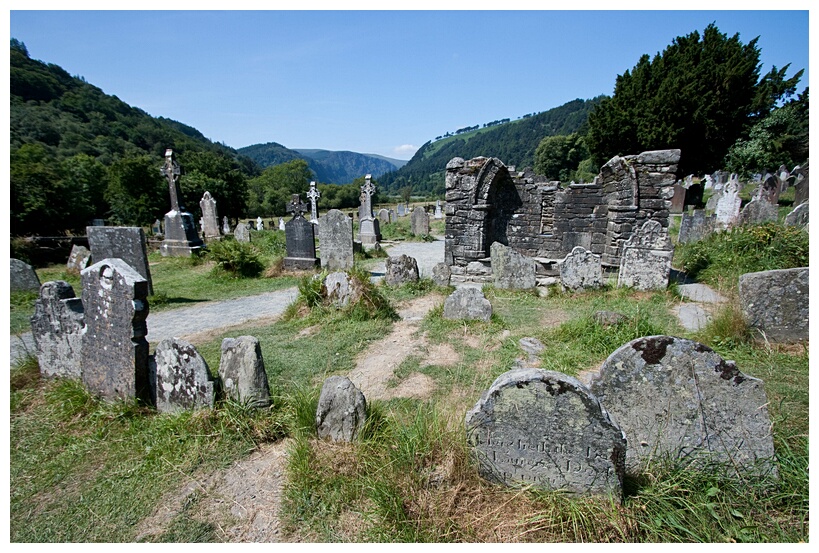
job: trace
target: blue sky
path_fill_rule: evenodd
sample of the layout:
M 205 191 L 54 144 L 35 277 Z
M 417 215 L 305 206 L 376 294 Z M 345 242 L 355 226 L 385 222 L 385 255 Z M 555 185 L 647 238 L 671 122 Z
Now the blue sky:
M 277 142 L 287 147 L 359 151 L 408 160 L 422 143 L 459 128 L 550 109 L 576 98 L 586 99 L 613 92 L 616 76 L 633 67 L 641 55 L 661 52 L 675 37 L 702 30 L 711 22 L 730 37 L 737 32 L 745 44 L 758 35 L 763 72 L 792 63 L 789 75 L 804 67 L 800 90 L 808 84 L 808 3 L 778 3 L 791 11 L 597 11 L 470 11 L 351 11 L 224 11 L 228 8 L 246 7 L 247 2 L 193 4 L 223 11 L 185 11 L 186 3 L 145 1 L 138 6 L 183 8 L 169 11 L 95 11 L 100 8 L 124 3 L 72 2 L 71 7 L 92 8 L 84 11 L 49 11 L 59 4 L 13 0 L 9 17 L 10 35 L 25 43 L 32 58 L 53 63 L 154 116 L 168 117 L 195 127 L 212 140 L 237 148 L 257 143 Z M 419 3 L 396 7 L 459 7 L 459 3 Z M 711 2 L 703 5 L 732 7 L 727 2 Z M 480 1 L 464 5 L 485 7 Z M 503 6 L 518 7 L 514 1 Z

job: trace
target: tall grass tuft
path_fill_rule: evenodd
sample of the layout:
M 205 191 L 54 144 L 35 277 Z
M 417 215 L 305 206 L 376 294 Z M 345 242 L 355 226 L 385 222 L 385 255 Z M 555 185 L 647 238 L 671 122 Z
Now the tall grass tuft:
M 210 244 L 207 257 L 215 263 L 214 276 L 226 274 L 235 278 L 251 278 L 259 276 L 264 269 L 264 264 L 261 258 L 261 253 L 257 247 L 250 243 L 233 240 L 221 240 Z

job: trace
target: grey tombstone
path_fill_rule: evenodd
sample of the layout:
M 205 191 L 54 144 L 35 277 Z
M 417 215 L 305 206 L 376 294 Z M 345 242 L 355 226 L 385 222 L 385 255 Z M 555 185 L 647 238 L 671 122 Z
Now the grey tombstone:
M 430 226 L 429 217 L 425 210 L 422 206 L 418 206 L 411 212 L 411 234 L 418 236 L 430 235 Z
M 287 208 L 288 212 L 292 212 L 294 215 L 292 220 L 285 224 L 287 254 L 283 261 L 285 270 L 311 270 L 319 265 L 319 260 L 316 256 L 314 225 L 302 216 L 306 210 L 306 205 L 301 202 L 298 194 L 294 194 Z
M 806 164 L 804 167 L 798 166 L 793 170 L 796 177 L 794 204 L 795 207 L 809 199 L 809 168 Z
M 317 434 L 319 438 L 333 441 L 352 442 L 361 431 L 366 420 L 366 400 L 363 394 L 347 377 L 339 376 L 331 376 L 324 381 L 317 406 L 316 419 Z
M 739 293 L 741 309 L 747 325 L 766 341 L 781 343 L 791 343 L 809 340 L 809 267 L 798 268 L 757 272 L 743 274 L 739 279 Z
M 397 216 L 395 210 L 391 209 L 388 212 L 389 222 L 394 224 L 397 220 Z
M 404 204 L 398 204 L 396 208 L 397 216 L 400 217 L 404 217 L 406 214 L 406 208 Z
M 284 219 L 285 218 L 280 217 L 279 220 L 279 224 L 278 226 L 279 230 L 284 231 L 286 230 L 286 223 Z
M 237 402 L 246 403 L 252 407 L 268 407 L 271 403 L 269 385 L 258 339 L 252 336 L 242 336 L 235 338 L 225 338 L 222 343 L 220 363 L 218 371 L 226 397 Z
M 808 200 L 798 205 L 785 217 L 784 224 L 787 226 L 796 226 L 802 228 L 807 228 L 809 221 L 809 202 Z
M 205 238 L 217 238 L 221 237 L 219 225 L 218 211 L 216 205 L 216 201 L 207 190 L 200 201 L 200 206 L 202 214 L 202 225 Z
M 417 262 L 415 258 L 403 254 L 399 256 L 391 256 L 387 258 L 385 263 L 386 267 L 384 279 L 387 285 L 394 286 L 410 282 L 417 282 L 419 279 L 419 272 Z
M 90 391 L 107 399 L 126 398 L 139 398 L 150 403 L 150 386 L 148 368 L 149 345 L 146 339 L 149 308 L 147 298 L 149 291 L 148 281 L 122 259 L 108 258 L 97 262 L 81 272 L 82 290 L 82 302 L 84 306 L 86 330 L 82 342 L 82 381 Z
M 385 209 L 380 209 L 378 212 L 378 218 L 380 222 L 386 224 L 390 223 L 390 217 L 389 210 Z
M 31 318 L 32 334 L 41 375 L 48 377 L 61 377 L 80 378 L 82 371 L 82 340 L 85 332 L 84 315 L 82 300 L 76 297 L 73 289 L 66 281 L 52 281 L 42 284 L 39 297 L 35 302 L 34 313 Z
M 740 214 L 741 200 L 739 196 L 739 188 L 733 183 L 728 183 L 725 188 L 722 195 L 717 202 L 715 207 L 716 223 L 719 228 L 727 228 L 732 226 L 737 223 Z
M 364 245 L 374 245 L 381 241 L 380 224 L 378 219 L 369 218 L 360 220 L 359 225 L 359 240 Z
M 250 228 L 248 224 L 243 222 L 239 222 L 236 227 L 234 231 L 234 236 L 237 242 L 250 242 Z
M 490 256 L 494 283 L 497 288 L 508 289 L 530 289 L 536 286 L 536 269 L 534 260 L 515 251 L 511 248 L 498 242 L 494 242 L 490 247 Z
M 604 283 L 603 278 L 601 256 L 597 255 L 590 251 L 580 246 L 576 246 L 563 260 L 558 262 L 561 282 L 564 288 L 571 290 L 593 289 L 602 287 Z
M 264 224 L 263 220 L 260 215 L 256 220 L 256 230 L 259 231 L 264 230 Z
M 167 338 L 158 344 L 153 358 L 155 381 L 156 410 L 160 412 L 175 412 L 189 409 L 212 408 L 214 404 L 214 381 L 210 374 L 206 361 L 190 343 L 177 338 Z
M 33 267 L 22 261 L 11 257 L 10 262 L 10 291 L 35 291 L 40 290 L 41 283 Z
M 434 283 L 438 286 L 449 286 L 452 272 L 449 266 L 444 262 L 438 262 L 433 268 L 431 277 Z
M 465 421 L 467 437 L 480 474 L 487 479 L 511 487 L 526 486 L 575 494 L 612 496 L 621 499 L 626 451 L 626 437 L 592 393 L 575 378 L 556 372 L 533 368 L 510 370 L 499 376 L 467 415 Z
M 470 287 L 457 288 L 444 302 L 443 318 L 457 320 L 478 320 L 486 322 L 490 320 L 492 312 L 492 307 L 490 302 L 485 297 L 481 289 Z
M 164 216 L 165 237 L 160 248 L 162 256 L 177 256 L 184 257 L 189 256 L 201 250 L 204 245 L 196 230 L 192 214 L 187 212 L 180 202 L 180 192 L 178 182 L 181 172 L 181 168 L 174 158 L 173 149 L 167 149 L 165 153 L 165 163 L 159 172 L 168 180 L 171 204 L 171 210 Z M 95 260 L 101 258 L 95 256 Z M 92 246 L 92 255 L 94 250 Z
M 359 220 L 371 219 L 373 218 L 372 207 L 372 197 L 375 193 L 376 189 L 371 180 L 371 175 L 367 174 L 365 177 L 365 181 L 361 188 L 360 200 L 361 204 L 359 208 Z
M 147 256 L 146 237 L 141 227 L 102 227 L 88 226 L 86 230 L 93 260 L 100 260 L 108 258 L 117 258 L 121 259 L 130 266 L 147 281 L 149 295 L 153 294 L 152 281 Z
M 151 226 L 151 232 L 154 236 L 159 237 L 163 236 L 162 235 L 162 224 L 160 220 L 156 219 L 154 223 Z
M 436 204 L 434 214 L 434 218 L 437 219 L 442 219 L 443 217 L 440 200 L 436 200 Z
M 96 218 L 92 220 L 92 226 L 105 226 L 105 220 L 103 219 Z
M 716 209 L 718 203 L 723 195 L 723 191 L 719 191 L 710 196 L 706 202 L 705 206 L 705 210 L 714 213 Z
M 774 205 L 777 205 L 781 189 L 781 184 L 779 179 L 777 176 L 768 174 L 758 188 L 755 195 L 755 199 L 766 201 Z
M 640 291 L 657 290 L 663 290 L 667 287 L 673 255 L 673 250 L 667 229 L 663 228 L 659 222 L 654 220 L 649 220 L 625 242 L 621 259 L 618 278 L 618 286 L 630 287 Z
M 680 462 L 701 467 L 717 463 L 728 467 L 767 472 L 774 454 L 771 428 L 763 382 L 740 372 L 733 361 L 727 361 L 707 346 L 690 340 L 668 336 L 650 336 L 633 340 L 622 346 L 608 357 L 590 383 L 590 388 L 625 433 L 629 444 L 626 463 L 628 472 L 644 470 L 654 462 Z
M 337 308 L 343 308 L 351 304 L 357 303 L 362 297 L 364 290 L 362 283 L 357 279 L 345 271 L 338 271 L 330 273 L 326 276 L 322 284 L 323 294 L 329 303 Z
M 739 225 L 760 225 L 771 221 L 775 222 L 778 218 L 778 206 L 760 197 L 754 197 L 741 211 L 738 220 Z
M 227 216 L 224 216 L 222 220 L 222 232 L 224 235 L 228 235 L 231 233 L 230 226 Z
M 683 213 L 678 238 L 678 242 L 682 244 L 696 242 L 703 239 L 714 231 L 716 220 L 715 215 L 706 216 L 705 210 L 695 210 L 691 213 Z
M 704 189 L 707 190 L 712 189 L 714 185 L 712 176 L 707 174 L 704 178 Z
M 87 267 L 91 258 L 91 254 L 90 250 L 81 245 L 73 244 L 66 267 L 67 271 L 73 273 L 78 273 Z
M 321 267 L 330 270 L 347 270 L 352 268 L 354 263 L 353 244 L 353 229 L 352 220 L 339 210 L 332 209 L 319 219 L 319 239 Z

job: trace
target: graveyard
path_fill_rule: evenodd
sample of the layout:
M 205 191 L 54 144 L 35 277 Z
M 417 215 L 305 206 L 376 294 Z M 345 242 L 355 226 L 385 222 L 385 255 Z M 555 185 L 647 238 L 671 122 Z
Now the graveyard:
M 315 185 L 289 202 L 287 218 L 219 224 L 217 197 L 205 193 L 201 231 L 177 199 L 178 167 L 169 149 L 163 169 L 171 198 L 162 241 L 149 247 L 143 228 L 88 226 L 90 257 L 82 268 L 62 264 L 36 268 L 12 259 L 11 334 L 33 334 L 34 345 L 11 363 L 11 541 L 94 542 L 790 542 L 808 541 L 808 244 L 806 200 L 807 169 L 784 170 L 751 183 L 723 173 L 705 177 L 704 211 L 676 199 L 695 179 L 676 176 L 679 149 L 612 158 L 592 183 L 557 183 L 494 158 L 452 159 L 447 165 L 446 199 L 433 205 L 371 205 L 374 183 L 366 176 L 357 213 L 322 209 Z M 263 311 L 275 297 L 279 308 Z

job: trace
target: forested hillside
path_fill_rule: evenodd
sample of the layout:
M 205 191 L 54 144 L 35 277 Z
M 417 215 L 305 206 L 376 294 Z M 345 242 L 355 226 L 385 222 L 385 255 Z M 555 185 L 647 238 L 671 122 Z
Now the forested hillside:
M 180 182 L 184 202 L 192 212 L 198 211 L 198 201 L 207 189 L 219 200 L 219 212 L 234 218 L 245 214 L 248 177 L 259 174 L 259 167 L 230 148 L 210 141 L 196 129 L 169 119 L 153 117 L 54 65 L 31 59 L 24 44 L 12 38 L 10 52 L 10 173 L 12 235 L 34 234 L 43 235 L 82 230 L 92 218 L 104 218 L 113 223 L 146 225 L 163 216 L 170 206 L 167 187 L 159 172 L 166 148 L 174 149 L 185 172 Z
M 600 102 L 602 96 L 589 100 L 577 99 L 550 110 L 509 122 L 505 122 L 484 127 L 469 127 L 464 131 L 424 144 L 407 164 L 397 171 L 383 175 L 380 180 L 386 191 L 394 192 L 411 185 L 414 193 L 443 194 L 446 163 L 455 156 L 467 159 L 478 156 L 497 157 L 507 164 L 521 167 L 534 166 L 535 152 L 542 139 L 548 136 L 567 135 L 576 132 L 583 132 L 589 114 L 593 107 Z
M 293 150 L 274 142 L 253 145 L 237 149 L 239 153 L 248 157 L 257 163 L 260 167 L 265 168 L 284 163 L 297 159 L 304 159 L 307 163 L 317 181 L 330 184 L 347 184 L 360 177 L 370 173 L 375 179 L 388 172 L 396 170 L 398 166 L 383 157 L 347 151 L 332 151 L 316 149 L 309 149 Z

